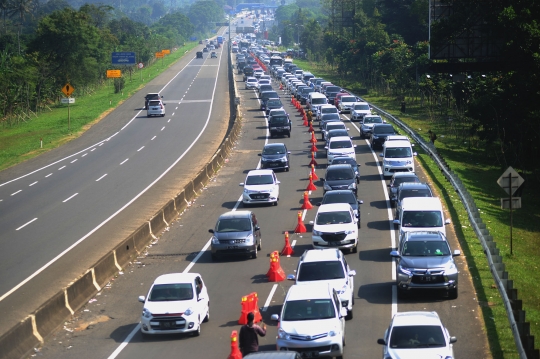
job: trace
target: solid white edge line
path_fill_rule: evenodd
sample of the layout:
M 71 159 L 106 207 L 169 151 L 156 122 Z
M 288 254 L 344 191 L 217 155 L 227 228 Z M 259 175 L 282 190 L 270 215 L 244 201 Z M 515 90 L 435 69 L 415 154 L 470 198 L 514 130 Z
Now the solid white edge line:
M 211 237 L 206 243 L 205 245 L 197 255 L 191 262 L 184 270 L 182 273 L 188 273 L 195 264 L 206 251 L 210 245 L 211 243 Z
M 39 218 L 35 218 L 26 223 L 16 229 L 16 231 L 17 231 L 25 227 L 38 219 Z
M 395 314 L 396 314 L 398 310 L 397 303 L 397 287 L 396 285 L 392 285 L 392 295 L 391 314 L 391 318 L 393 318 Z
M 262 307 L 262 312 L 266 312 L 268 308 L 269 307 L 273 296 L 277 288 L 278 284 L 274 284 L 268 296 L 263 308 Z

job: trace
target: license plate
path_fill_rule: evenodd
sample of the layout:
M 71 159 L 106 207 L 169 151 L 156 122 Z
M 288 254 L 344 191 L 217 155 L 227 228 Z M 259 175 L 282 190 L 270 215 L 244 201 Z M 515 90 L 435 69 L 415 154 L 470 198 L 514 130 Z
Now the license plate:
M 317 352 L 304 352 L 303 354 L 302 352 L 302 357 L 305 358 L 312 358 L 319 357 L 319 353 Z
M 270 163 L 269 166 L 272 167 L 277 167 L 278 165 L 278 163 Z
M 170 328 L 174 326 L 174 322 L 170 321 L 164 321 L 166 322 L 161 322 L 160 325 L 162 328 Z
M 227 249 L 236 249 L 239 247 L 237 246 L 228 246 Z
M 425 282 L 429 282 L 436 281 L 437 276 L 423 276 L 422 278 L 421 276 L 421 281 Z
M 256 199 L 264 199 L 264 195 L 254 195 L 253 198 Z
M 276 129 L 277 132 L 283 132 L 283 129 Z

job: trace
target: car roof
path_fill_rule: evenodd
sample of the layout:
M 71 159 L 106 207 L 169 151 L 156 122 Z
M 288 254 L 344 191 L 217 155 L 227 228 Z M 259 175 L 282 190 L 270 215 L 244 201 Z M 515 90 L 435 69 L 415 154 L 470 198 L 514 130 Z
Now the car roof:
M 352 142 L 350 138 L 351 137 L 341 136 L 335 136 L 337 137 L 332 137 L 330 140 L 330 142 L 339 141 L 350 141 Z
M 325 193 L 323 197 L 323 199 L 327 196 L 338 195 L 349 194 L 353 195 L 355 194 L 351 191 L 353 190 L 346 189 L 342 189 L 340 190 L 330 190 Z
M 264 146 L 264 148 L 281 147 L 285 147 L 285 144 L 283 143 L 269 143 Z
M 330 204 L 321 204 L 318 209 L 317 213 L 323 213 L 339 211 L 349 211 L 351 207 L 350 204 L 346 203 L 334 203 Z
M 334 170 L 338 170 L 351 168 L 352 170 L 352 166 L 349 164 L 333 164 L 327 166 L 326 171 L 327 172 Z
M 287 294 L 286 301 L 290 301 L 312 299 L 318 299 L 331 298 L 332 296 L 330 288 L 328 283 L 308 283 L 310 284 L 295 285 L 291 286 Z
M 201 275 L 197 273 L 193 273 L 189 272 L 191 273 L 174 273 L 164 274 L 159 276 L 155 279 L 153 284 L 160 284 L 181 283 L 192 283 L 195 278 L 196 277 Z
M 415 231 L 411 232 L 405 232 L 408 234 L 406 234 L 404 239 L 407 241 L 446 241 L 446 239 L 443 234 L 439 231 Z
M 402 140 L 397 140 L 389 141 L 387 140 L 384 145 L 385 145 L 385 148 L 407 147 L 411 147 L 411 143 L 407 140 L 408 141 Z M 390 135 L 389 137 L 391 137 Z
M 421 189 L 428 188 L 430 189 L 429 185 L 427 183 L 413 182 L 402 182 L 404 183 L 400 183 L 399 188 L 402 189 Z
M 428 211 L 441 210 L 442 206 L 439 198 L 435 197 L 408 197 L 403 199 L 402 204 L 402 210 L 413 211 Z
M 393 174 L 393 178 L 406 177 L 413 177 L 418 178 L 418 177 L 415 173 L 407 172 L 396 172 Z
M 256 170 L 252 170 L 248 172 L 247 176 L 254 175 L 270 175 L 274 173 L 273 170 L 269 169 L 258 169 Z
M 247 80 L 253 80 L 258 81 L 257 78 L 253 77 L 249 76 L 251 77 L 247 77 Z
M 244 358 L 263 359 L 294 359 L 298 358 L 298 353 L 294 351 L 276 351 L 274 352 L 257 352 L 251 353 L 246 356 L 242 357 Z
M 332 261 L 336 261 L 341 260 L 342 254 L 339 249 L 335 248 L 328 248 L 326 249 L 314 249 L 306 250 L 302 255 L 300 259 L 301 262 L 311 262 Z
M 409 138 L 407 136 L 403 135 L 390 135 L 392 136 L 388 136 L 386 141 L 405 141 L 410 142 Z
M 232 218 L 251 218 L 251 211 L 242 210 L 240 211 L 232 211 L 226 212 L 220 215 L 219 219 Z
M 399 312 L 394 315 L 393 322 L 393 326 L 399 326 L 422 325 L 441 325 L 440 318 L 436 312 L 420 311 L 411 311 L 409 312 Z

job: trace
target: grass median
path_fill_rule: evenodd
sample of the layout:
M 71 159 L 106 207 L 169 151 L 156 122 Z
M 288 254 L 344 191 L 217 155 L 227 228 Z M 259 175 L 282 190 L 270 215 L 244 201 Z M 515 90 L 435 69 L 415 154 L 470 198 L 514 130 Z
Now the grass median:
M 195 42 L 190 42 L 161 59 L 157 59 L 152 65 L 134 71 L 130 78 L 129 74 L 124 74 L 125 86 L 121 92 L 115 93 L 112 79 L 107 80 L 105 84 L 96 88 L 92 93 L 78 97 L 77 88 L 72 97 L 76 97 L 76 102 L 70 105 L 70 122 L 68 130 L 68 104 L 53 104 L 49 109 L 14 126 L 0 128 L 0 171 L 37 156 L 45 152 L 60 146 L 80 136 L 87 129 L 102 119 L 124 101 L 146 85 L 150 81 L 159 75 L 189 51 L 199 45 Z
M 526 311 L 526 320 L 530 322 L 531 334 L 540 338 L 540 282 L 534 277 L 538 269 L 540 221 L 540 195 L 534 189 L 532 182 L 525 186 L 522 195 L 522 209 L 515 210 L 513 216 L 513 254 L 510 254 L 510 212 L 500 208 L 500 198 L 507 196 L 496 182 L 507 166 L 498 154 L 496 145 L 491 147 L 475 138 L 464 136 L 468 128 L 458 128 L 447 120 L 434 115 L 434 111 L 426 105 L 422 106 L 420 98 L 404 98 L 407 105 L 406 113 L 400 113 L 401 101 L 394 96 L 371 93 L 362 97 L 397 117 L 429 141 L 428 130 L 437 134 L 436 147 L 453 171 L 458 174 L 469 192 L 474 198 L 482 219 L 496 242 L 515 287 Z M 483 250 L 468 220 L 467 214 L 460 199 L 441 173 L 434 161 L 426 154 L 419 150 L 418 159 L 437 187 L 451 215 L 453 224 L 464 253 L 474 284 L 480 309 L 484 320 L 491 352 L 494 358 L 518 358 L 506 312 L 492 276 Z M 295 60 L 299 67 L 347 88 L 354 92 L 361 88 L 360 84 L 348 82 L 340 78 L 330 67 L 304 61 Z

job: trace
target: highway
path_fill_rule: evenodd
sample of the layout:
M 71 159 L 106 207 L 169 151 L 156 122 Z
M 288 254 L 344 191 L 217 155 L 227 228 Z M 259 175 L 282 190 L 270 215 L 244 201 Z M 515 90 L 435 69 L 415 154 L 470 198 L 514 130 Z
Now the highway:
M 148 250 L 147 255 L 141 256 L 61 329 L 49 338 L 39 354 L 44 358 L 135 358 L 160 357 L 224 358 L 229 354 L 231 330 L 239 330 L 240 302 L 242 296 L 255 291 L 258 295 L 264 321 L 269 327 L 267 336 L 260 339 L 261 350 L 275 350 L 276 324 L 270 320 L 271 314 L 279 313 L 286 293 L 292 282 L 269 283 L 265 275 L 269 267 L 269 253 L 283 248 L 284 231 L 292 232 L 297 224 L 297 216 L 308 181 L 310 154 L 309 134 L 300 117 L 284 93 L 282 99 L 293 121 L 292 137 L 269 139 L 265 119 L 253 90 L 245 90 L 241 76 L 234 76 L 241 95 L 243 129 L 242 134 L 233 154 L 204 192 L 179 219 Z M 390 221 L 393 217 L 386 191 L 386 182 L 382 179 L 377 153 L 372 152 L 365 140 L 360 140 L 357 124 L 350 123 L 345 114 L 344 118 L 357 145 L 356 154 L 361 173 L 358 197 L 363 200 L 358 253 L 345 256 L 351 268 L 356 270 L 354 319 L 346 322 L 346 341 L 345 358 L 381 358 L 382 348 L 375 342 L 384 335 L 393 313 L 399 311 L 422 310 L 437 311 L 452 335 L 458 338 L 454 350 L 456 358 L 490 358 L 489 350 L 470 276 L 463 256 L 456 258 L 460 274 L 459 298 L 454 300 L 423 294 L 398 303 L 393 278 L 394 265 L 389 256 L 396 234 Z M 207 250 L 210 238 L 208 231 L 221 213 L 244 206 L 238 203 L 242 190 L 239 186 L 248 171 L 258 167 L 258 154 L 266 142 L 284 142 L 291 152 L 291 171 L 276 173 L 281 182 L 279 206 L 250 206 L 258 217 L 262 234 L 262 249 L 257 259 L 234 258 L 213 262 Z M 146 294 L 153 280 L 159 275 L 173 272 L 195 272 L 201 274 L 208 288 L 210 297 L 210 321 L 203 324 L 201 336 L 162 336 L 146 339 L 141 336 L 138 327 L 142 306 L 136 297 Z M 286 274 L 293 273 L 300 255 L 311 246 L 310 232 L 302 235 L 290 235 L 296 253 L 289 258 L 281 257 L 281 264 Z M 327 163 L 319 140 L 317 175 L 322 176 Z M 318 189 L 309 196 L 315 205 L 322 197 L 322 184 L 317 180 Z M 452 249 L 460 248 L 451 226 L 447 230 Z M 309 221 L 315 218 L 316 208 L 305 213 L 304 222 L 310 231 Z M 421 178 L 428 180 L 418 165 L 417 172 Z
M 47 154 L 0 173 L 0 274 L 0 312 L 3 318 L 0 325 L 0 334 L 5 332 L 85 271 L 108 251 L 157 211 L 159 207 L 181 189 L 213 154 L 222 140 L 228 125 L 229 104 L 227 68 L 228 58 L 218 49 L 218 59 L 211 59 L 206 52 L 203 59 L 195 59 L 195 51 L 187 55 L 151 82 L 140 92 L 126 101 L 81 137 Z M 166 116 L 148 118 L 142 108 L 146 92 L 160 92 L 166 104 Z

